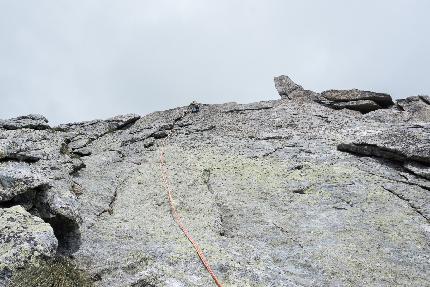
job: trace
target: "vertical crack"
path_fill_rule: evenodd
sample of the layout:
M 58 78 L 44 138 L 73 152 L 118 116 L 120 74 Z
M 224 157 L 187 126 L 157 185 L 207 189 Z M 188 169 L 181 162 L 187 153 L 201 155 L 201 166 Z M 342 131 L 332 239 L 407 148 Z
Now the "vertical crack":
M 108 207 L 103 210 L 97 214 L 97 218 L 98 217 L 105 213 L 109 213 L 109 215 L 112 215 L 114 211 L 114 206 L 116 202 L 118 195 L 118 191 L 123 185 L 128 178 L 127 176 L 126 178 L 121 181 L 116 187 L 109 203 Z
M 220 236 L 226 236 L 225 219 L 223 214 L 225 209 L 214 191 L 210 181 L 212 173 L 211 169 L 204 169 L 203 172 L 203 180 L 206 186 L 206 187 L 210 194 L 214 195 L 214 198 L 215 204 L 218 210 L 219 217 L 220 223 L 219 230 L 218 232 Z

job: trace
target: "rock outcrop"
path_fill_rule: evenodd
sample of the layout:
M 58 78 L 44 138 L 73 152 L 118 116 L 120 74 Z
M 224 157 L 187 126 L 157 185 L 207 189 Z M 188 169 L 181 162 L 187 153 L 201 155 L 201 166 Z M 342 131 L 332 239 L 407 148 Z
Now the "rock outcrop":
M 39 130 L 49 129 L 48 120 L 44 117 L 40 115 L 26 115 L 28 116 L 23 116 L 7 120 L 0 120 L 0 125 L 3 129 L 12 130 L 20 129 L 25 128 Z
M 384 108 L 389 108 L 395 104 L 389 94 L 370 92 L 372 91 L 363 91 L 355 89 L 347 90 L 331 90 L 325 91 L 319 94 L 308 90 L 304 90 L 303 87 L 293 82 L 288 76 L 283 75 L 274 78 L 276 88 L 281 98 L 293 99 L 295 100 L 300 99 L 311 100 L 335 109 L 349 109 L 358 111 L 365 113 Z
M 27 264 L 35 263 L 39 257 L 51 257 L 55 255 L 58 243 L 51 226 L 38 217 L 33 216 L 20 206 L 14 206 L 10 208 L 0 208 L 0 277 L 6 278 L 10 276 L 12 271 Z
M 345 108 L 359 111 L 363 113 L 367 113 L 378 109 L 391 107 L 394 104 L 391 98 L 388 94 L 371 92 L 369 91 L 362 91 L 355 89 L 351 90 L 330 90 L 322 92 L 321 95 L 324 99 L 328 101 L 328 105 L 336 109 L 341 109 Z
M 51 269 L 58 258 L 67 258 L 86 275 L 82 276 L 73 268 L 73 278 L 90 278 L 94 286 L 212 286 L 212 281 L 172 218 L 161 178 L 159 151 L 163 144 L 177 208 L 194 237 L 199 242 L 216 273 L 225 286 L 428 286 L 430 275 L 430 127 L 429 97 L 423 95 L 393 102 L 389 95 L 359 90 L 332 90 L 320 93 L 306 90 L 286 76 L 275 77 L 275 85 L 282 99 L 257 103 L 208 105 L 194 102 L 189 106 L 142 116 L 131 115 L 51 127 L 43 117 L 35 115 L 0 121 L 0 263 L 0 286 L 19 286 L 21 274 L 47 274 L 51 283 L 56 280 Z

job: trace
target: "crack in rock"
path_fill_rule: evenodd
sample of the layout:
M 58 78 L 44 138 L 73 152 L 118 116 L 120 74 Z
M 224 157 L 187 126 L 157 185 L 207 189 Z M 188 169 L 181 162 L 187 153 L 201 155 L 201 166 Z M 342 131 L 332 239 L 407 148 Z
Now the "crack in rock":
M 389 188 L 385 185 L 383 185 L 382 188 L 387 191 L 389 192 L 401 200 L 405 202 L 418 214 L 422 217 L 429 223 L 430 223 L 430 218 L 424 215 L 424 213 L 416 206 L 411 202 L 411 200 L 402 195 L 402 194 L 398 192 L 397 193 L 395 189 Z
M 215 205 L 218 210 L 219 218 L 219 229 L 218 234 L 223 237 L 228 236 L 228 231 L 225 225 L 226 218 L 225 217 L 226 209 L 220 201 L 220 200 L 217 194 L 213 189 L 213 188 L 210 182 L 212 174 L 212 173 L 211 169 L 204 169 L 203 172 L 203 181 L 205 184 L 207 189 L 212 196 L 214 196 Z

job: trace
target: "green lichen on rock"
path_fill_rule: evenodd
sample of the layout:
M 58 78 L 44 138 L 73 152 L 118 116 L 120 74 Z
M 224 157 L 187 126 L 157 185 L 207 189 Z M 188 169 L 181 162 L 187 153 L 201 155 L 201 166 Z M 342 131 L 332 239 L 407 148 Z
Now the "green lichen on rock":
M 11 279 L 10 287 L 26 287 L 30 286 L 35 287 L 89 287 L 94 286 L 90 276 L 76 267 L 71 261 L 65 258 L 60 257 L 41 262 L 37 265 L 30 265 L 25 268 L 14 273 L 13 277 Z
M 54 235 L 52 227 L 41 219 L 32 215 L 20 206 L 13 206 L 12 208 L 0 208 L 0 273 L 4 270 L 13 270 L 19 268 L 28 263 L 32 263 L 41 257 L 49 257 L 55 254 L 57 247 L 57 240 Z

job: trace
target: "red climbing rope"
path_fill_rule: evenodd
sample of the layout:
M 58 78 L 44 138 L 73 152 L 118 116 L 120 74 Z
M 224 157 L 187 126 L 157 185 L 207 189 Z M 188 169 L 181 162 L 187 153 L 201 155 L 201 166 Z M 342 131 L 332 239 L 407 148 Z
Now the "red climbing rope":
M 169 203 L 171 210 L 172 215 L 177 224 L 180 228 L 189 241 L 190 241 L 199 257 L 204 266 L 210 274 L 213 279 L 215 283 L 218 287 L 223 287 L 210 266 L 209 263 L 200 247 L 197 243 L 192 237 L 188 230 L 182 222 L 181 218 L 179 214 L 176 209 L 173 199 L 173 192 L 169 180 L 168 171 L 166 166 L 164 148 L 164 142 L 162 142 L 160 148 L 160 166 L 162 173 L 163 184 L 168 196 Z

